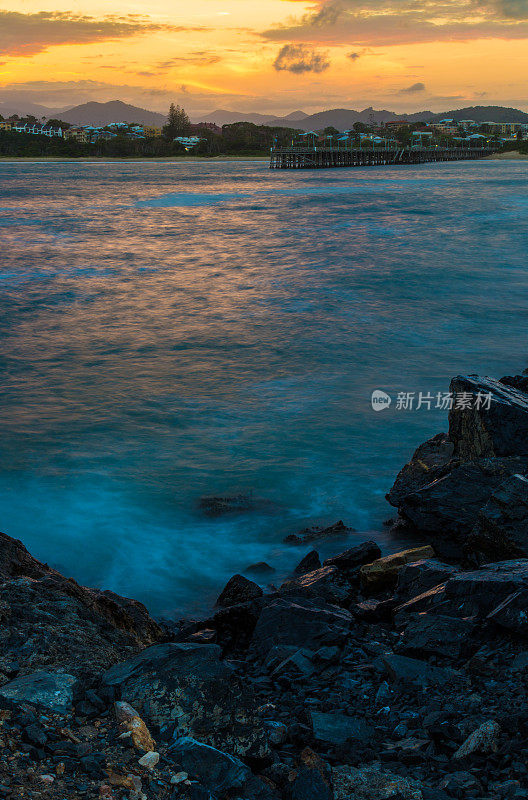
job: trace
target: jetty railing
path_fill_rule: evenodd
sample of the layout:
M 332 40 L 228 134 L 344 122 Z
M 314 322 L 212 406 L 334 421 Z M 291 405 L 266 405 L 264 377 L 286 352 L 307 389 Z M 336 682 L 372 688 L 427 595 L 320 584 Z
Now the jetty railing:
M 296 144 L 288 146 L 275 146 L 271 148 L 270 169 L 312 169 L 407 164 L 415 164 L 433 162 L 482 159 L 494 152 L 496 148 L 488 147 L 387 147 L 370 149 L 355 147 L 340 147 L 332 145 L 321 145 L 309 146 Z

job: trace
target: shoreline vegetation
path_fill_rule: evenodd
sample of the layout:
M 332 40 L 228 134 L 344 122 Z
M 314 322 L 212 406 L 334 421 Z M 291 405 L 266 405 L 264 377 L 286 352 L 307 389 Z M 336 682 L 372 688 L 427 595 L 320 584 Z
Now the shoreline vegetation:
M 412 549 L 382 557 L 377 542 L 355 540 L 320 564 L 317 543 L 353 533 L 342 521 L 326 529 L 310 528 L 286 537 L 292 548 L 292 576 L 279 587 L 273 585 L 274 565 L 259 563 L 232 577 L 205 619 L 154 620 L 142 604 L 107 591 L 86 588 L 33 558 L 20 542 L 0 533 L 0 740 L 0 795 L 15 800 L 44 796 L 50 800 L 382 800 L 526 800 L 528 796 L 528 715 L 527 694 L 528 646 L 528 377 L 520 374 L 495 380 L 471 375 L 454 377 L 450 389 L 449 429 L 422 444 L 399 473 L 386 498 L 398 513 L 390 523 L 416 543 Z M 231 509 L 229 498 L 208 498 L 207 510 L 219 514 Z

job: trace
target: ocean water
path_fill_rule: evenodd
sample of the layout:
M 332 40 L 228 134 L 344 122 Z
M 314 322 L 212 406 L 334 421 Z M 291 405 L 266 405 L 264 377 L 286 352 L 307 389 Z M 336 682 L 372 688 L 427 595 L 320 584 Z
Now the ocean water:
M 310 172 L 269 171 L 265 162 L 0 163 L 0 418 L 0 530 L 23 540 L 33 553 L 85 584 L 97 585 L 143 600 L 154 613 L 180 616 L 201 610 L 213 600 L 230 575 L 264 559 L 278 567 L 277 581 L 307 551 L 282 544 L 284 535 L 308 524 L 342 520 L 357 529 L 357 541 L 374 536 L 388 552 L 397 546 L 381 523 L 393 512 L 383 498 L 398 470 L 421 440 L 447 427 L 446 412 L 434 406 L 402 410 L 397 403 L 398 392 L 433 394 L 447 390 L 451 376 L 462 372 L 508 375 L 528 367 L 527 334 L 528 169 L 524 162 L 494 161 Z M 243 515 L 207 518 L 197 505 L 201 495 L 250 492 L 270 503 Z M 389 409 L 374 412 L 369 398 L 379 388 L 394 398 Z

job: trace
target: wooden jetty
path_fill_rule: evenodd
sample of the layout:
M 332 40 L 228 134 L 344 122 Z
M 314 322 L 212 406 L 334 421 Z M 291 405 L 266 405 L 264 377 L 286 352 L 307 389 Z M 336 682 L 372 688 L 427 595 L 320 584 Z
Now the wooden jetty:
M 285 147 L 273 147 L 271 151 L 270 169 L 311 169 L 408 164 L 415 164 L 433 162 L 481 159 L 493 153 L 495 149 L 488 147 L 463 147 L 447 148 L 437 147 L 385 149 L 374 149 L 327 146 L 299 146 L 293 145 Z

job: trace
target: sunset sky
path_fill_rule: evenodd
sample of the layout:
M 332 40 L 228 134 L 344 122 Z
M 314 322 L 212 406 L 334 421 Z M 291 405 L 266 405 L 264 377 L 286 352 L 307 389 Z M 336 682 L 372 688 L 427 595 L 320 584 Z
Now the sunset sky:
M 217 108 L 284 114 L 300 108 L 308 113 L 327 108 L 387 108 L 394 111 L 441 110 L 472 105 L 510 105 L 528 110 L 528 0 L 315 0 L 263 0 L 252 2 L 245 0 L 152 0 L 148 3 L 80 0 L 0 0 L 0 102 L 30 102 L 58 108 L 93 100 L 119 99 L 163 112 L 170 101 L 181 103 L 195 120 Z

